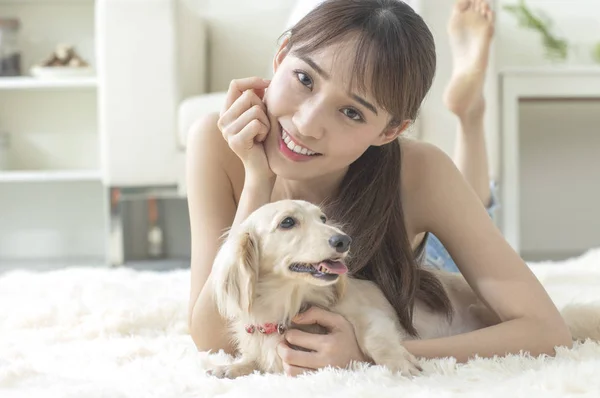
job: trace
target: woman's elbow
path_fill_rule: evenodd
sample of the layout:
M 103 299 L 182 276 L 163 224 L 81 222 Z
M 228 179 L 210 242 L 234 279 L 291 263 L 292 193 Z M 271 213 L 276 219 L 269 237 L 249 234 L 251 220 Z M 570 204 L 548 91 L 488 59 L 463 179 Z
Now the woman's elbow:
M 557 330 L 555 331 L 554 344 L 556 346 L 560 346 L 565 347 L 569 349 L 573 347 L 573 338 L 571 333 L 567 325 L 563 322 L 557 326 Z
M 231 344 L 230 335 L 220 319 L 213 320 L 200 318 L 202 315 L 196 314 L 192 316 L 189 330 L 192 340 L 198 351 L 203 352 L 217 352 L 221 350 L 228 354 L 233 354 L 234 351 Z M 206 325 L 211 325 L 210 327 L 206 327 Z
M 211 346 L 210 342 L 205 339 L 203 332 L 202 334 L 198 327 L 193 328 L 193 323 L 190 329 L 190 334 L 193 342 L 199 352 L 203 352 L 214 351 L 215 347 Z
M 545 337 L 544 342 L 546 346 L 545 350 L 548 355 L 555 356 L 557 347 L 564 347 L 570 349 L 573 345 L 573 340 L 572 335 L 568 326 L 562 318 L 549 321 L 543 322 L 542 326 L 542 332 Z
M 209 338 L 209 333 L 205 329 L 201 327 L 201 323 L 199 323 L 197 319 L 196 320 L 193 314 L 190 318 L 189 326 L 189 330 L 192 340 L 198 351 L 202 352 L 209 351 L 214 351 L 215 348 Z

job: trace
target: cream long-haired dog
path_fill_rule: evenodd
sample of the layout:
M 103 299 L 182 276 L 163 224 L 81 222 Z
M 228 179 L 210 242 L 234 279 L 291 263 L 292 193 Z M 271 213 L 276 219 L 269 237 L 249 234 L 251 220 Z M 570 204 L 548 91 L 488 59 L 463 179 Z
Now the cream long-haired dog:
M 345 262 L 352 240 L 336 226 L 327 222 L 326 216 L 318 206 L 300 200 L 283 200 L 263 206 L 253 213 L 234 231 L 230 231 L 215 259 L 212 278 L 217 306 L 221 315 L 228 319 L 239 356 L 231 365 L 213 367 L 209 372 L 215 376 L 233 378 L 250 374 L 256 371 L 278 373 L 283 371 L 282 362 L 276 351 L 286 329 L 299 326 L 291 324 L 291 319 L 308 306 L 319 306 L 344 316 L 353 326 L 360 349 L 376 364 L 407 375 L 415 375 L 420 369 L 416 358 L 404 348 L 402 341 L 412 338 L 401 326 L 395 311 L 375 283 L 348 277 Z M 416 301 L 413 316 L 413 322 L 420 338 L 433 338 L 453 335 L 492 325 L 500 321 L 478 299 L 461 275 L 439 271 L 437 275 L 447 292 L 453 307 L 452 318 L 430 311 L 422 302 Z M 571 312 L 571 319 L 581 319 L 576 310 Z M 596 328 L 600 327 L 600 316 L 596 314 Z M 584 323 L 580 328 L 586 329 L 585 334 L 591 327 Z M 594 332 L 600 336 L 600 328 Z

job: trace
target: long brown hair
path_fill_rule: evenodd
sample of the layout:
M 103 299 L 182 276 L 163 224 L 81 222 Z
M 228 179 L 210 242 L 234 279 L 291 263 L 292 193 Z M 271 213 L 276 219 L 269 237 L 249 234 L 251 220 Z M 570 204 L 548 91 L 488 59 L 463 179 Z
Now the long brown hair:
M 404 120 L 415 120 L 422 102 L 432 84 L 436 66 L 435 46 L 433 36 L 423 20 L 409 5 L 397 0 L 327 0 L 314 9 L 287 32 L 289 36 L 289 52 L 304 55 L 351 38 L 356 40 L 356 53 L 353 65 L 353 82 L 360 91 L 371 93 L 379 105 L 392 115 L 391 128 Z M 439 281 L 420 265 L 426 240 L 414 251 L 408 239 L 401 200 L 401 181 L 402 149 L 399 139 L 382 146 L 372 146 L 350 166 L 335 197 L 326 203 L 326 210 L 330 217 L 345 226 L 345 230 L 353 239 L 349 268 L 354 276 L 376 282 L 396 311 L 403 327 L 412 335 L 417 334 L 412 321 L 414 302 L 417 296 L 434 310 L 451 315 L 451 306 L 447 295 Z

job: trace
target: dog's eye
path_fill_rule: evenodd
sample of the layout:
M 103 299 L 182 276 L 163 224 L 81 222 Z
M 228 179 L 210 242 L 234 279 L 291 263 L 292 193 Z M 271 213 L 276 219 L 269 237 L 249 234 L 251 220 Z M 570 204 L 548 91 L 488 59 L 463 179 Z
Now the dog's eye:
M 280 224 L 280 227 L 286 229 L 292 228 L 296 223 L 296 221 L 291 217 L 287 217 L 283 219 Z
M 320 218 L 323 223 L 326 223 L 327 219 L 326 216 L 322 215 L 321 214 Z

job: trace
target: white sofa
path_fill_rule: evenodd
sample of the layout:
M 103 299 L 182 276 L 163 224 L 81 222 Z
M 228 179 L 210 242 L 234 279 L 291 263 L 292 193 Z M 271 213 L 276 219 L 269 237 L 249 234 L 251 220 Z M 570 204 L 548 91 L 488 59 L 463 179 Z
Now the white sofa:
M 279 36 L 283 33 L 292 11 L 298 12 L 302 7 L 294 9 L 295 0 L 98 0 L 96 7 L 96 35 L 98 54 L 100 136 L 104 182 L 108 187 L 176 187 L 181 195 L 185 195 L 184 176 L 184 159 L 187 133 L 191 124 L 202 115 L 220 109 L 224 93 L 231 79 L 253 75 L 269 77 L 270 67 Z

